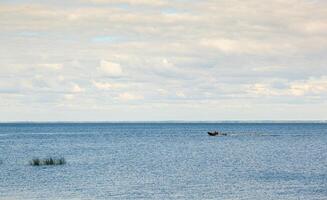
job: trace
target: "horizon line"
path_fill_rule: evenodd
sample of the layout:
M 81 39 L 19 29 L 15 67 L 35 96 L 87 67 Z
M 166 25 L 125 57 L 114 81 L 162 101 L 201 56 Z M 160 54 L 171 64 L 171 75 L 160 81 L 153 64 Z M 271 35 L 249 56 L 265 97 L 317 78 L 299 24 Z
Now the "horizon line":
M 74 121 L 67 120 L 61 121 L 32 121 L 19 120 L 17 121 L 0 121 L 0 124 L 18 123 L 23 124 L 36 124 L 41 123 L 39 124 L 52 123 L 100 123 L 151 123 L 327 123 L 327 120 L 119 120 L 115 121 L 89 120 L 84 121 L 80 120 Z

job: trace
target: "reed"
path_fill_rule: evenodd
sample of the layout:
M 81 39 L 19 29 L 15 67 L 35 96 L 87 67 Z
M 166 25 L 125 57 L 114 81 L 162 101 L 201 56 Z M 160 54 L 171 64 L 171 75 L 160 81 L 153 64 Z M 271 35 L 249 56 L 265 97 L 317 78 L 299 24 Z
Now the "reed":
M 65 158 L 61 157 L 63 158 L 56 158 L 51 157 L 42 159 L 38 158 L 35 158 L 29 161 L 29 163 L 31 166 L 35 166 L 52 165 L 62 165 L 66 164 L 66 162 Z

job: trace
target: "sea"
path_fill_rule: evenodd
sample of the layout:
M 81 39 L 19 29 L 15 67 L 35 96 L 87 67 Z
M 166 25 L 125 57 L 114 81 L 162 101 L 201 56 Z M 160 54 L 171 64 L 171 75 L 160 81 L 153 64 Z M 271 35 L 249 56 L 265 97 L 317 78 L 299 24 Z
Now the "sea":
M 206 122 L 118 123 L 106 123 L 0 123 L 0 200 L 88 200 L 127 199 L 131 200 L 142 199 L 153 200 L 180 199 L 195 200 L 210 199 L 233 200 L 327 200 L 327 123 L 311 122 L 282 123 L 218 122 Z M 46 166 L 30 166 L 29 161 L 35 158 L 47 158 L 50 157 L 65 157 L 66 165 Z M 227 133 L 227 136 L 211 137 L 206 132 L 215 130 Z

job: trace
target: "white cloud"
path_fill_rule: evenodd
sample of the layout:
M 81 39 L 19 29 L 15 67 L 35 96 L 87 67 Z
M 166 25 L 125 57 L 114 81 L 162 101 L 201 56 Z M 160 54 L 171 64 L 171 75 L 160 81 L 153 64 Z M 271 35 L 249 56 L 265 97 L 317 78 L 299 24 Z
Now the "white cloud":
M 42 68 L 53 70 L 61 70 L 63 67 L 63 65 L 58 63 L 50 63 L 52 64 L 48 63 L 46 64 L 40 64 L 39 66 Z
M 61 75 L 60 74 L 57 78 L 58 81 L 61 82 L 65 80 L 65 77 Z
M 101 60 L 100 63 L 100 68 L 99 66 L 98 70 L 106 75 L 113 76 L 120 76 L 124 73 L 123 72 L 121 65 L 118 63 L 113 62 L 104 60 Z
M 327 94 L 327 76 L 322 76 L 324 77 L 316 78 L 310 78 L 309 80 L 303 81 L 296 81 L 290 85 L 290 89 L 289 89 L 291 94 L 297 96 L 301 96 L 313 94 L 311 95 L 318 95 Z
M 125 87 L 125 85 L 124 84 L 114 83 L 102 82 L 98 82 L 93 80 L 92 83 L 97 89 L 102 90 L 106 90 L 119 89 Z
M 82 0 L 85 1 L 96 3 L 98 3 L 105 4 L 103 3 L 118 4 L 125 4 L 123 3 L 134 5 L 140 5 L 157 6 L 162 6 L 168 4 L 164 1 L 160 0 L 154 0 L 156 1 L 150 0 Z
M 216 48 L 224 52 L 232 52 L 237 51 L 235 52 L 240 52 L 242 47 L 241 46 L 238 42 L 233 40 L 227 39 L 204 39 L 200 41 L 200 44 L 205 46 L 208 47 Z
M 327 94 L 327 76 L 323 76 L 321 77 L 312 77 L 306 80 L 288 82 L 286 87 L 278 88 L 272 87 L 274 86 L 270 83 L 256 83 L 249 86 L 248 87 L 248 92 L 252 94 L 255 94 L 261 96 L 302 96 L 304 97 L 309 96 L 313 96 L 317 95 L 319 96 L 323 96 Z
M 285 68 L 287 67 L 277 66 L 262 66 L 258 67 L 253 67 L 251 70 L 255 72 L 267 72 L 280 71 L 284 68 Z
M 322 33 L 327 34 L 327 22 L 325 21 L 319 20 L 315 20 L 317 21 L 312 21 L 308 22 L 303 26 L 305 31 L 307 31 L 309 33 Z
M 247 40 L 243 39 L 234 39 L 220 38 L 216 39 L 212 38 L 214 39 L 201 39 L 200 44 L 206 47 L 213 48 L 225 53 L 231 53 L 229 54 L 235 53 L 239 54 L 244 53 L 258 54 L 277 53 L 282 50 L 284 50 L 283 51 L 294 48 L 291 44 L 285 43 L 280 44 L 276 44 L 268 40 L 269 41 L 261 41 L 250 39 Z
M 85 91 L 85 89 L 80 87 L 78 84 L 74 83 L 75 84 L 72 84 L 71 92 L 76 93 L 80 93 Z
M 120 100 L 125 101 L 140 100 L 144 99 L 143 95 L 137 94 L 126 92 L 119 94 L 118 97 Z
M 177 91 L 176 94 L 176 96 L 182 98 L 186 98 L 186 96 L 183 92 L 179 91 Z
M 166 68 L 170 68 L 174 67 L 173 63 L 169 62 L 165 57 L 162 61 L 162 67 Z
M 22 2 L 0 3 L 0 56 L 0 92 L 10 96 L 12 107 L 19 103 L 31 109 L 51 101 L 55 106 L 60 101 L 72 99 L 74 108 L 92 108 L 96 105 L 99 110 L 112 109 L 113 103 L 116 107 L 130 105 L 128 101 L 139 100 L 132 105 L 150 109 L 157 106 L 163 110 L 161 105 L 173 111 L 179 106 L 187 104 L 189 108 L 200 109 L 188 109 L 185 116 L 196 117 L 205 110 L 210 110 L 216 117 L 216 111 L 206 102 L 212 102 L 220 106 L 232 104 L 252 106 L 247 118 L 256 118 L 250 113 L 255 112 L 258 102 L 271 106 L 278 101 L 292 106 L 301 99 L 315 100 L 316 105 L 322 105 L 326 102 L 327 48 L 326 28 L 327 16 L 327 3 L 321 0 L 309 1 L 305 0 L 271 1 L 263 3 L 259 0 L 242 1 L 238 0 L 223 0 L 219 1 L 205 0 L 191 2 L 162 0 L 157 1 L 145 0 L 77 0 L 69 3 L 63 3 L 59 1 L 43 1 L 26 3 Z M 243 114 L 236 107 L 234 111 L 231 106 L 225 113 Z M 19 117 L 19 109 L 13 109 L 12 113 Z M 46 106 L 45 113 L 52 107 Z M 81 94 L 84 98 L 76 98 Z M 12 100 L 18 96 L 20 100 Z M 0 111 L 6 108 L 0 106 Z M 115 113 L 120 113 L 118 108 Z
M 254 84 L 250 86 L 249 85 L 248 92 L 254 94 L 261 96 L 272 96 L 279 95 L 283 94 L 281 92 L 274 89 L 268 84 L 267 84 L 258 83 Z
M 168 94 L 169 92 L 167 90 L 160 88 L 155 90 L 161 95 L 164 96 Z
M 75 95 L 71 94 L 66 94 L 65 96 L 64 94 L 64 99 L 67 100 L 73 100 L 75 97 Z

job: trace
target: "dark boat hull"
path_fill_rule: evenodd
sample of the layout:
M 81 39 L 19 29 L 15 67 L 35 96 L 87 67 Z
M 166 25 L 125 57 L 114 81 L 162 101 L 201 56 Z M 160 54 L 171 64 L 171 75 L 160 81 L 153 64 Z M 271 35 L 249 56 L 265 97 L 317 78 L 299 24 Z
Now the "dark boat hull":
M 209 136 L 225 136 L 228 134 L 224 133 L 220 133 L 216 131 L 214 132 L 207 132 Z
M 217 132 L 208 132 L 208 135 L 211 136 L 216 136 L 220 134 Z

